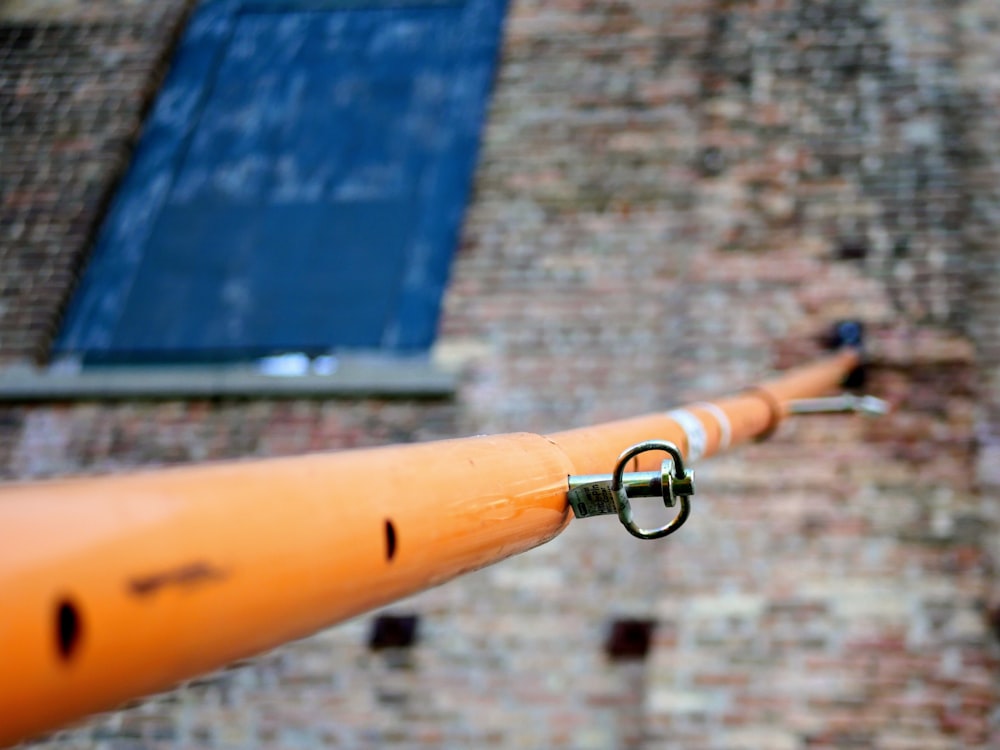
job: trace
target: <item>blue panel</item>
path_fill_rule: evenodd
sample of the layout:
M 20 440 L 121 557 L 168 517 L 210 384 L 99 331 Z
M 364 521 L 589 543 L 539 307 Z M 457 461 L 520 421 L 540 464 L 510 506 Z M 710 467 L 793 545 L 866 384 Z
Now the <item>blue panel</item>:
M 69 312 L 56 351 L 84 353 L 89 361 L 213 359 L 252 356 L 287 350 L 316 352 L 347 348 L 420 351 L 432 344 L 441 301 L 468 194 L 500 38 L 505 0 L 472 0 L 415 6 L 315 10 L 321 3 L 311 0 L 305 12 L 293 2 L 220 0 L 203 5 L 191 23 Z

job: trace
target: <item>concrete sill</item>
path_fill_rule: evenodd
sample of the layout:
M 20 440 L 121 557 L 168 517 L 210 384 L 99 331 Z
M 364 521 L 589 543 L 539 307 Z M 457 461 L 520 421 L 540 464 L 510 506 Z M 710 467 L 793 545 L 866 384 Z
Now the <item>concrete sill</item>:
M 230 398 L 253 399 L 323 399 L 371 397 L 409 399 L 437 399 L 454 397 L 457 386 L 456 376 L 435 366 L 430 361 L 411 359 L 367 359 L 361 360 L 339 360 L 336 370 L 332 374 L 269 375 L 247 366 L 189 366 L 88 368 L 69 373 L 40 370 L 19 370 L 0 373 L 0 404 L 89 401 L 186 400 Z

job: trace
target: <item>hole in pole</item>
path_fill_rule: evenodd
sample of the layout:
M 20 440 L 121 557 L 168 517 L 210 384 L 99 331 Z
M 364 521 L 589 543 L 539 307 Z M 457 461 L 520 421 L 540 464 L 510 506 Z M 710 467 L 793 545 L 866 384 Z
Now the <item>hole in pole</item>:
M 385 523 L 386 553 L 387 560 L 392 560 L 396 552 L 397 542 L 396 532 L 392 521 L 387 519 Z
M 65 661 L 70 660 L 79 646 L 82 629 L 82 620 L 77 606 L 71 599 L 61 599 L 57 605 L 55 615 L 55 630 L 58 654 Z

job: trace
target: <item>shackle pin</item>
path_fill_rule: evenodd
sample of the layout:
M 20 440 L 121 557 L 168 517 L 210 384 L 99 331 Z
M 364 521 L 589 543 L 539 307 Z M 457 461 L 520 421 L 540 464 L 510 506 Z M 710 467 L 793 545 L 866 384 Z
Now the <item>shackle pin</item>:
M 690 511 L 690 497 L 695 493 L 693 473 L 684 467 L 683 458 L 677 446 L 669 441 L 650 440 L 633 445 L 621 454 L 611 475 L 569 475 L 567 498 L 577 518 L 616 514 L 629 532 L 638 538 L 647 539 L 660 538 L 676 531 L 688 518 Z M 665 507 L 671 508 L 679 503 L 680 507 L 676 516 L 665 525 L 650 529 L 641 528 L 634 522 L 630 499 L 661 497 Z M 664 451 L 671 457 L 663 461 L 659 471 L 624 473 L 628 462 L 640 454 L 649 451 Z

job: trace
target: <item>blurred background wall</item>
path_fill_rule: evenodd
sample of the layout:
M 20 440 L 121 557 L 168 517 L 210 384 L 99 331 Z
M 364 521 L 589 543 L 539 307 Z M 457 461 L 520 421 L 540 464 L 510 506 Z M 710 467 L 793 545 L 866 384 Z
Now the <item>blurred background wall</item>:
M 640 544 L 611 521 L 580 522 L 545 547 L 394 606 L 384 614 L 418 616 L 416 643 L 372 650 L 376 617 L 364 617 L 47 740 L 62 747 L 222 747 L 915 748 L 997 746 L 999 597 L 994 575 L 1000 470 L 1000 257 L 995 240 L 1000 219 L 1000 7 L 984 0 L 514 0 L 508 9 L 500 62 L 469 204 L 430 360 L 458 377 L 455 395 L 436 398 L 234 398 L 5 404 L 0 411 L 0 471 L 12 480 L 236 457 L 256 457 L 501 431 L 549 431 L 644 412 L 733 390 L 815 355 L 830 321 L 852 316 L 866 322 L 871 362 L 866 390 L 894 402 L 897 412 L 876 422 L 824 416 L 787 424 L 771 439 L 699 465 L 699 494 L 693 518 L 679 535 L 659 544 Z M 0 8 L 0 361 L 13 376 L 49 364 L 52 341 L 193 4 L 176 0 L 5 0 Z

